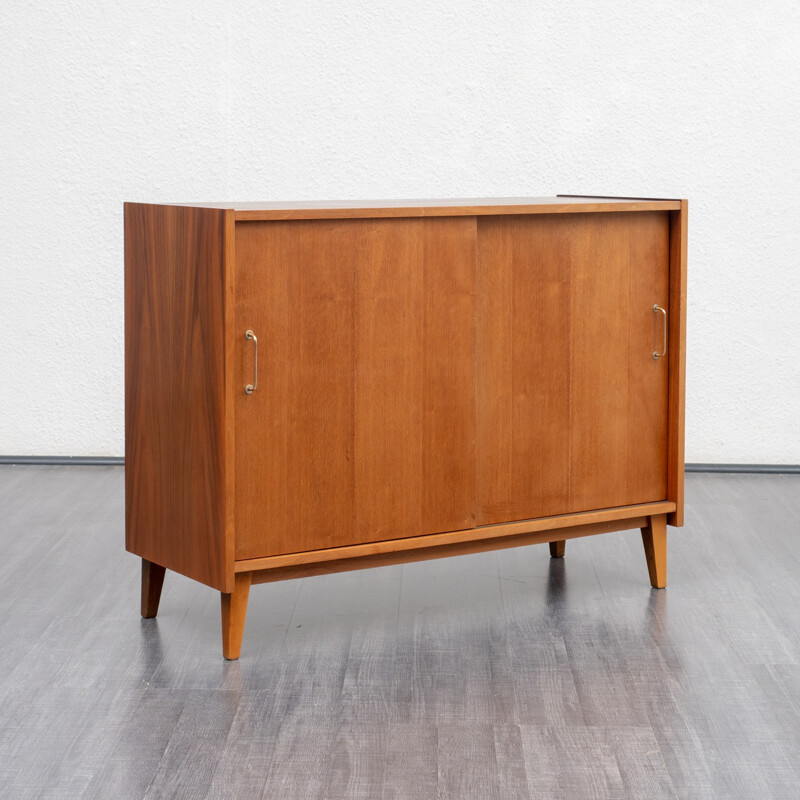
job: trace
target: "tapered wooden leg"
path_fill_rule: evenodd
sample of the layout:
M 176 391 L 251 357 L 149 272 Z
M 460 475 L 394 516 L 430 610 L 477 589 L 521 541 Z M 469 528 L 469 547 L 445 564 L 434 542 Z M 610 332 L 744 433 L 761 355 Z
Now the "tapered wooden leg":
M 235 660 L 239 658 L 244 630 L 251 579 L 251 573 L 236 573 L 234 590 L 231 594 L 221 593 L 221 602 L 223 650 L 224 659 Z
M 141 597 L 141 616 L 144 618 L 152 618 L 156 617 L 158 611 L 165 573 L 166 568 L 142 558 Z
M 665 588 L 667 579 L 666 525 L 666 515 L 649 516 L 649 525 L 641 530 L 651 585 L 655 588 Z
M 550 554 L 552 558 L 563 558 L 565 553 L 565 540 L 558 540 L 549 542 Z

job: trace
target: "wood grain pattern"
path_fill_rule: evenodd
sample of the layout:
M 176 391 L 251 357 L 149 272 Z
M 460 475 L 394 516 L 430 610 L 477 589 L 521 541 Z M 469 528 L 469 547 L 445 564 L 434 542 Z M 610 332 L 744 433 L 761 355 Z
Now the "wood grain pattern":
M 478 220 L 478 327 L 477 334 L 478 408 L 477 429 L 478 525 L 568 513 L 569 508 L 569 313 L 573 218 L 508 216 Z
M 637 798 L 658 798 L 662 800 L 675 800 L 679 797 L 710 798 L 716 795 L 703 792 L 690 792 L 680 795 L 675 792 L 659 748 L 659 742 L 648 724 L 641 727 L 621 725 L 605 720 L 597 725 L 561 726 L 522 726 L 521 731 L 523 753 L 532 789 L 531 798 L 543 800 L 580 798 L 584 800 L 633 800 Z M 599 669 L 591 686 L 601 695 L 605 689 L 602 679 L 606 676 Z M 613 709 L 612 699 L 604 694 L 603 705 Z M 591 666 L 582 666 L 587 674 Z
M 467 543 L 528 533 L 559 530 L 559 537 L 568 528 L 640 518 L 644 515 L 667 513 L 675 509 L 673 503 L 665 501 L 653 503 L 533 519 L 420 536 L 409 536 L 387 541 L 381 541 L 237 561 L 234 568 L 237 572 L 291 565 L 306 564 L 329 560 L 390 553 L 429 548 L 433 546 Z M 630 527 L 640 527 L 631 523 Z
M 654 588 L 665 588 L 667 580 L 666 515 L 651 515 L 648 521 L 648 525 L 641 529 L 642 537 L 651 585 Z
M 355 309 L 355 533 L 352 542 L 366 542 L 406 536 L 410 530 L 423 534 L 474 526 L 474 468 L 475 386 L 474 357 L 475 219 L 465 219 L 403 220 L 365 223 L 354 227 Z
M 224 314 L 225 292 L 223 270 L 224 211 L 148 205 L 125 204 L 125 401 L 126 449 L 126 546 L 129 551 L 223 591 L 233 579 L 232 562 L 226 558 L 225 415 Z
M 670 263 L 669 296 L 670 325 L 669 330 L 669 433 L 668 456 L 668 484 L 667 497 L 676 503 L 676 510 L 667 517 L 668 524 L 682 527 L 684 518 L 685 426 L 686 325 L 687 295 L 688 200 L 681 200 L 681 210 L 670 212 Z
M 142 558 L 141 567 L 142 571 L 141 578 L 141 616 L 147 619 L 156 617 L 158 610 L 165 574 L 165 568 Z
M 595 216 L 583 218 L 574 226 L 571 241 L 574 259 L 571 278 L 569 326 L 566 339 L 569 343 L 570 383 L 569 403 L 570 507 L 579 510 L 611 504 L 619 505 L 630 501 L 618 501 L 619 496 L 629 496 L 627 485 L 627 453 L 629 437 L 628 400 L 628 278 L 630 271 L 628 252 L 629 241 L 627 219 L 615 215 L 602 222 Z M 646 349 L 652 344 L 652 336 L 647 336 L 640 352 L 642 364 L 653 357 Z M 641 311 L 652 316 L 652 302 Z M 657 267 L 666 273 L 666 260 Z M 643 499 L 665 499 L 665 491 L 660 497 Z
M 352 537 L 354 513 L 354 310 L 355 274 L 352 267 L 353 241 L 347 222 L 236 225 L 236 329 L 239 341 L 234 412 L 236 432 L 236 558 L 324 546 L 335 541 L 341 530 Z M 254 350 L 243 334 L 251 328 L 259 339 L 259 387 L 253 395 L 244 394 L 244 384 L 252 382 Z
M 467 527 L 474 524 L 474 342 L 475 221 L 467 219 L 271 223 L 237 225 L 237 330 L 241 331 L 239 383 L 242 387 L 252 373 L 252 350 L 245 346 L 244 331 L 251 327 L 259 337 L 260 387 L 253 395 L 236 394 L 236 557 L 245 559 Z
M 463 800 L 467 798 L 487 800 L 501 800 L 498 788 L 499 774 L 494 728 L 490 725 L 439 725 L 437 739 L 438 787 L 437 800 Z M 519 763 L 523 764 L 520 752 Z
M 628 267 L 627 286 L 627 338 L 626 397 L 627 436 L 625 481 L 629 495 L 652 499 L 656 497 L 669 499 L 667 482 L 668 456 L 668 385 L 670 365 L 669 357 L 655 360 L 652 356 L 663 340 L 662 314 L 653 311 L 653 304 L 669 309 L 669 218 L 667 214 L 644 214 L 634 218 L 627 232 Z
M 380 800 L 392 800 L 433 798 L 437 795 L 438 775 L 437 750 L 437 730 L 435 725 L 428 722 L 423 724 L 395 723 L 388 725 L 385 763 L 384 764 L 384 785 Z
M 666 498 L 666 446 L 667 366 L 652 359 L 655 333 L 652 305 L 667 302 L 667 215 L 622 213 L 613 215 L 483 218 L 479 220 L 478 413 L 478 468 L 479 524 L 661 500 Z
M 668 231 L 665 213 L 582 218 L 573 238 L 575 249 L 570 334 L 570 510 L 578 510 L 666 499 L 666 463 L 667 363 L 652 358 L 657 326 L 653 303 L 667 303 L 668 257 Z

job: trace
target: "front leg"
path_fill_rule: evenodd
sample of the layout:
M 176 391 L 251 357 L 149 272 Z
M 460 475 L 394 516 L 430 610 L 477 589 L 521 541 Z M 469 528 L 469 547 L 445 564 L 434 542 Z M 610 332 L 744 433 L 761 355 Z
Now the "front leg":
M 247 609 L 251 577 L 251 572 L 236 573 L 233 593 L 221 593 L 221 605 L 223 652 L 224 658 L 228 660 L 238 660 L 240 653 Z
M 142 558 L 141 595 L 141 617 L 150 619 L 157 616 L 166 568 Z
M 666 587 L 667 575 L 666 530 L 666 515 L 649 516 L 649 525 L 641 529 L 650 580 L 652 587 L 657 588 L 662 588 Z

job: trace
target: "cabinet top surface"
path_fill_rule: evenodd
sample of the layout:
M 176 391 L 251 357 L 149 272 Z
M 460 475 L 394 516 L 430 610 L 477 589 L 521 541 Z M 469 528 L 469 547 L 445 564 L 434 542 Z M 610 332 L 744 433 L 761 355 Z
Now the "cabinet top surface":
M 445 199 L 347 200 L 343 201 L 245 202 L 174 203 L 173 205 L 233 211 L 236 220 L 266 220 L 427 216 L 470 216 L 475 215 L 650 211 L 676 210 L 681 208 L 681 200 L 671 199 L 619 198 L 563 195 L 565 196 L 539 197 Z

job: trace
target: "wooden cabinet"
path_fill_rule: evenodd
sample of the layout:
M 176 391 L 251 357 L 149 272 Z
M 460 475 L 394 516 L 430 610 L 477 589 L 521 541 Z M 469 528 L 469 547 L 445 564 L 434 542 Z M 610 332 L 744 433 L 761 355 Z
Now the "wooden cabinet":
M 499 201 L 431 201 L 358 204 L 246 204 L 183 206 L 125 204 L 126 370 L 126 544 L 142 561 L 142 614 L 155 616 L 165 567 L 196 579 L 222 592 L 224 655 L 235 659 L 239 653 L 250 584 L 547 541 L 558 557 L 567 538 L 640 526 L 652 584 L 665 585 L 665 525 L 682 525 L 686 201 L 556 197 Z

